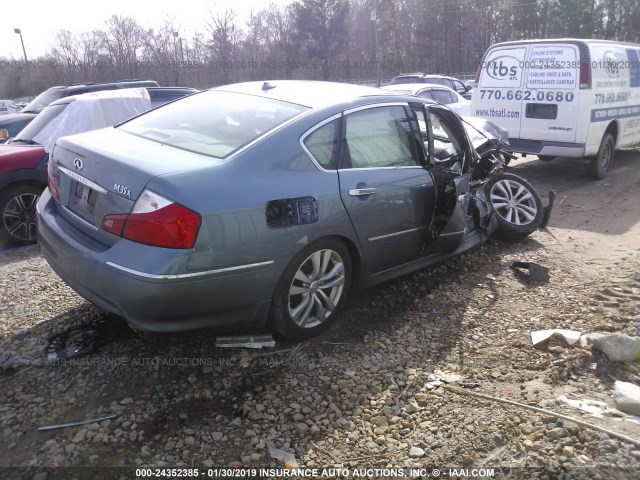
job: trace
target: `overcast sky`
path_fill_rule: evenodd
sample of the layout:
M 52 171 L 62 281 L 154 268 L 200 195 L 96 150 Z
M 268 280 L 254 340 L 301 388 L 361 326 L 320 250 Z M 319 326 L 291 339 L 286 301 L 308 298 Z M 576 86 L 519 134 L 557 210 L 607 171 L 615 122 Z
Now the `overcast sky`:
M 244 26 L 251 11 L 256 12 L 267 7 L 272 3 L 282 6 L 293 2 L 293 0 L 175 0 L 171 1 L 147 0 L 100 0 L 96 1 L 66 0 L 45 1 L 41 0 L 4 0 L 0 15 L 0 57 L 23 59 L 22 49 L 19 36 L 14 33 L 14 28 L 21 29 L 28 57 L 36 57 L 45 53 L 50 47 L 50 43 L 57 30 L 68 30 L 74 33 L 87 32 L 103 26 L 105 21 L 114 14 L 133 17 L 142 26 L 148 28 L 161 26 L 167 18 L 175 19 L 175 26 L 180 26 L 180 34 L 189 38 L 194 31 L 204 31 L 204 21 L 210 18 L 209 12 L 223 12 L 227 9 L 234 9 L 240 25 Z

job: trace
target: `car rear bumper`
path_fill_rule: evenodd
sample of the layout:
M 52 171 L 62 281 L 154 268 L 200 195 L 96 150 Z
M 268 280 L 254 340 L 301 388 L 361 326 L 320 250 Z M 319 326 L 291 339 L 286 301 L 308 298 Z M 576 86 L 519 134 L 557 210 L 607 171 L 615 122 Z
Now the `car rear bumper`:
M 100 249 L 95 248 L 95 241 L 78 230 L 61 216 L 57 211 L 49 191 L 45 190 L 38 205 L 38 238 L 44 257 L 56 273 L 73 289 L 90 302 L 107 311 L 123 317 L 135 329 L 161 332 L 180 331 L 215 326 L 246 323 L 264 323 L 269 310 L 271 296 L 277 280 L 273 261 L 260 262 L 180 275 L 167 275 L 155 272 L 143 272 L 122 265 L 122 261 L 110 254 L 112 248 L 102 244 Z
M 537 140 L 509 138 L 510 149 L 514 152 L 538 155 L 576 157 L 585 157 L 585 144 L 561 142 L 553 142 Z

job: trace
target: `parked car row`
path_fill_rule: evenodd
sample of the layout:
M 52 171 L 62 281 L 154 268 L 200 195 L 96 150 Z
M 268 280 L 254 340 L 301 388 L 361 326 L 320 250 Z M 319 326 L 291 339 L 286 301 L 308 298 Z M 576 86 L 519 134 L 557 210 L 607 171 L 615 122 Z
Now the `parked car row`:
M 150 87 L 146 88 L 107 90 L 62 97 L 43 107 L 40 113 L 33 116 L 33 120 L 20 132 L 6 144 L 0 146 L 0 244 L 22 245 L 35 242 L 36 238 L 35 213 L 35 206 L 40 195 L 47 185 L 47 162 L 56 142 L 60 137 L 114 125 L 150 109 L 184 96 L 198 91 L 194 89 L 178 87 Z
M 138 80 L 123 80 L 122 81 L 95 83 L 89 83 L 77 84 L 69 86 L 58 86 L 52 87 L 40 94 L 24 107 L 19 113 L 11 112 L 7 115 L 0 117 L 0 143 L 4 143 L 10 138 L 14 137 L 48 105 L 54 101 L 69 96 L 99 91 L 129 88 L 152 87 L 159 87 L 157 82 L 148 80 L 144 81 Z

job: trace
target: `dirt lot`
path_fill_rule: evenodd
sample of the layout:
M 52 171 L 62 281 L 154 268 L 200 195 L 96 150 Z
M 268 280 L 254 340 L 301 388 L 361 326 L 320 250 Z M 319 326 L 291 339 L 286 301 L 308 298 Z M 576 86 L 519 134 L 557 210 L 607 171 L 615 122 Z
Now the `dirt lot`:
M 530 331 L 553 328 L 640 335 L 640 152 L 620 152 L 609 178 L 598 183 L 587 179 L 584 163 L 563 159 L 548 163 L 528 159 L 511 166 L 542 192 L 553 188 L 558 194 L 549 228 L 516 245 L 494 242 L 433 268 L 361 293 L 351 301 L 341 320 L 322 336 L 304 344 L 282 343 L 268 350 L 219 349 L 214 346 L 215 334 L 147 335 L 127 333 L 75 361 L 46 363 L 44 349 L 50 336 L 105 316 L 73 293 L 50 270 L 35 247 L 0 252 L 0 478 L 136 478 L 135 467 L 166 468 L 280 468 L 284 463 L 271 457 L 269 446 L 292 453 L 301 469 L 341 468 L 370 477 L 409 474 L 403 468 L 418 468 L 424 478 L 470 476 L 478 469 L 494 469 L 494 478 L 633 478 L 640 476 L 640 425 L 621 417 L 593 417 L 558 400 L 560 396 L 601 401 L 613 408 L 612 393 L 615 379 L 640 383 L 637 367 L 613 364 L 589 349 L 556 345 L 532 348 Z M 479 393 L 551 410 L 637 439 L 636 445 L 575 423 L 513 405 L 469 396 L 465 392 Z M 550 268 L 550 284 L 531 285 L 509 267 L 514 260 L 532 261 Z M 76 427 L 39 432 L 40 426 L 110 416 L 115 418 Z M 451 381 L 456 373 L 458 390 L 433 382 L 444 375 Z M 68 470 L 60 467 L 103 467 Z

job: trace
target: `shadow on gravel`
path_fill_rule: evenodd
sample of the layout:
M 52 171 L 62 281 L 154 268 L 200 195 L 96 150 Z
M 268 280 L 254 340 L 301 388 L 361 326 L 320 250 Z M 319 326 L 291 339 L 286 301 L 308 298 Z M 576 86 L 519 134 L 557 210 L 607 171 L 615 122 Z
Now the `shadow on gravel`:
M 470 353 L 481 359 L 483 352 L 467 352 L 458 339 L 471 335 L 469 317 L 484 319 L 491 314 L 491 305 L 501 300 L 501 289 L 486 275 L 513 276 L 510 266 L 513 259 L 528 261 L 542 245 L 532 239 L 510 245 L 495 241 L 440 265 L 367 290 L 352 298 L 339 320 L 324 334 L 305 343 L 279 342 L 275 349 L 261 350 L 215 348 L 215 330 L 180 334 L 133 334 L 79 358 L 55 364 L 38 363 L 44 356 L 45 343 L 38 338 L 98 319 L 105 314 L 87 304 L 37 326 L 26 336 L 7 342 L 12 350 L 30 352 L 35 364 L 1 378 L 7 389 L 0 397 L 2 404 L 15 404 L 17 397 L 43 398 L 19 424 L 24 433 L 12 455 L 12 465 L 24 465 L 31 457 L 30 444 L 40 445 L 50 439 L 71 442 L 79 429 L 67 429 L 46 434 L 35 433 L 38 425 L 74 421 L 112 412 L 120 414 L 118 419 L 90 428 L 91 443 L 73 458 L 73 465 L 91 465 L 91 455 L 100 455 L 101 466 L 131 465 L 140 454 L 140 445 L 146 445 L 150 455 L 169 455 L 174 447 L 166 438 L 183 438 L 190 431 L 221 432 L 225 437 L 238 430 L 236 442 L 213 442 L 206 453 L 194 453 L 198 465 L 205 457 L 239 458 L 252 448 L 243 434 L 257 424 L 280 444 L 289 443 L 292 448 L 322 439 L 336 428 L 335 421 L 345 422 L 375 404 L 400 411 L 412 400 L 416 385 L 426 382 L 420 375 L 432 372 L 435 366 L 449 364 L 464 368 Z M 478 453 L 495 448 L 494 437 L 472 435 Z M 45 369 L 46 382 L 28 382 L 30 368 Z M 364 388 L 351 389 L 354 375 L 361 377 Z M 251 466 L 269 466 L 270 459 L 265 456 Z M 135 424 L 135 430 L 125 430 L 124 424 Z M 314 418 L 312 426 L 304 421 Z
M 18 247 L 9 247 L 0 245 L 0 264 L 5 265 L 10 265 L 20 261 L 38 257 L 41 255 L 39 246 L 37 245 L 33 245 Z

